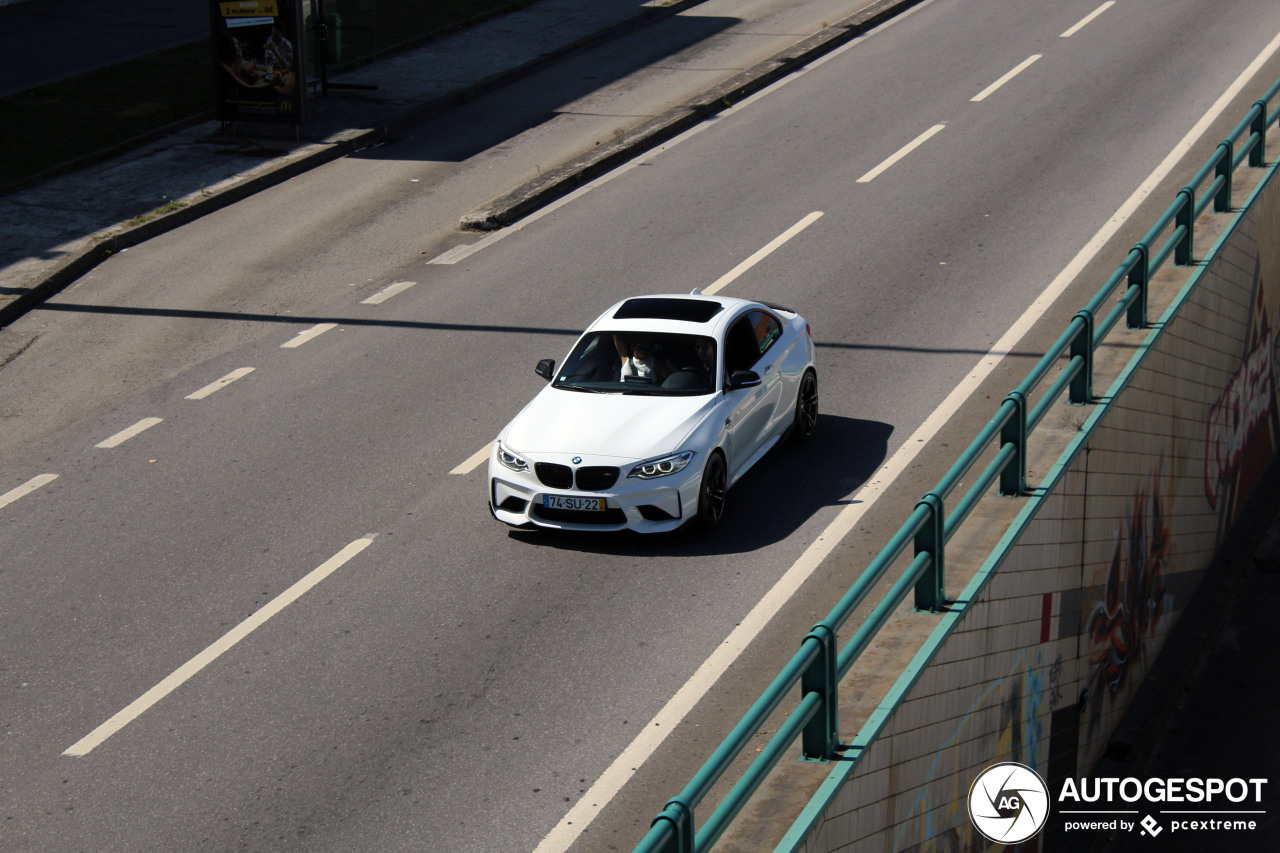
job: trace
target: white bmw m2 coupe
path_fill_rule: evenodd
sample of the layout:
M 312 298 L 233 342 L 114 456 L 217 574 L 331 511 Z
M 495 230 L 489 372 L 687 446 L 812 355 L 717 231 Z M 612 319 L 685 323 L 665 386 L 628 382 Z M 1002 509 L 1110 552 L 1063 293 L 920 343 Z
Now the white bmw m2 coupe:
M 709 531 L 724 519 L 728 489 L 785 435 L 801 443 L 811 438 L 818 416 L 817 378 L 812 334 L 805 318 L 780 306 L 695 292 L 689 295 L 655 295 L 630 298 L 614 305 L 585 330 L 559 368 L 551 358 L 539 362 L 535 371 L 550 382 L 499 434 L 488 463 L 489 506 L 494 517 L 512 526 L 576 530 L 662 532 L 691 523 Z

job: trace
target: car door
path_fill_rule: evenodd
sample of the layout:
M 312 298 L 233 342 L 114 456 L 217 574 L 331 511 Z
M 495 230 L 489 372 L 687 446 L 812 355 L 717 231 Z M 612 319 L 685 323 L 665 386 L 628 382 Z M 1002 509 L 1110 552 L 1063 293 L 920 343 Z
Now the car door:
M 733 407 L 726 424 L 729 473 L 731 482 L 756 460 L 769 440 L 782 390 L 778 372 L 773 361 L 773 345 L 781 334 L 781 326 L 777 318 L 760 309 L 752 309 L 735 319 L 728 329 L 724 345 L 726 381 L 738 370 L 750 370 L 760 375 L 761 383 L 757 386 L 729 391 Z

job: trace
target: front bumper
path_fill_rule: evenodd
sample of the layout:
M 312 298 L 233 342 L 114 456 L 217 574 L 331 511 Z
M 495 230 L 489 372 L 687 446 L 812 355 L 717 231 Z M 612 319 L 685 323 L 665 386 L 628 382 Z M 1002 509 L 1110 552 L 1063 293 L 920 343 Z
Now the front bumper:
M 496 443 L 488 464 L 489 504 L 494 517 L 512 526 L 585 531 L 610 531 L 631 530 L 644 533 L 669 531 L 678 528 L 696 513 L 702 461 L 697 457 L 683 470 L 670 476 L 646 480 L 626 476 L 636 461 L 603 458 L 583 459 L 576 466 L 568 456 L 550 455 L 527 460 L 531 467 L 526 471 L 513 471 L 497 461 Z M 617 466 L 620 470 L 617 480 L 606 490 L 585 490 L 574 485 L 564 488 L 544 483 L 534 469 L 536 462 L 568 468 Z M 554 509 L 546 506 L 545 496 L 604 499 L 604 511 Z

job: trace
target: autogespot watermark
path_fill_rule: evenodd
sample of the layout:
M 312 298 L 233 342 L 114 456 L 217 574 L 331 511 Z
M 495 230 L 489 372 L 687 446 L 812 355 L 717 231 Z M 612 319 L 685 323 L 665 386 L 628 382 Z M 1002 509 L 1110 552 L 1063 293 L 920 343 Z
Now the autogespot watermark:
M 1047 825 L 1052 810 L 1057 813 L 1065 832 L 1134 832 L 1152 839 L 1164 832 L 1229 833 L 1255 831 L 1266 812 L 1262 807 L 1266 778 L 1099 778 L 1065 779 L 1055 796 L 1034 769 L 1012 761 L 990 766 L 977 776 L 969 789 L 968 808 L 973 826 L 986 838 L 996 843 L 1015 844 L 1031 838 Z

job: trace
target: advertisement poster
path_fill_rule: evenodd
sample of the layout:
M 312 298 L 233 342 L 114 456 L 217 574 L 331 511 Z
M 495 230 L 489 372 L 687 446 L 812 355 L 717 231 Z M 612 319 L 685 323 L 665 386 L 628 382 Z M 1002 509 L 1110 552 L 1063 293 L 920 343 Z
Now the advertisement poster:
M 299 124 L 303 122 L 306 90 L 300 46 L 300 26 L 297 0 L 214 0 L 211 5 L 212 29 L 216 66 L 216 96 L 218 117 L 223 121 L 267 121 Z

